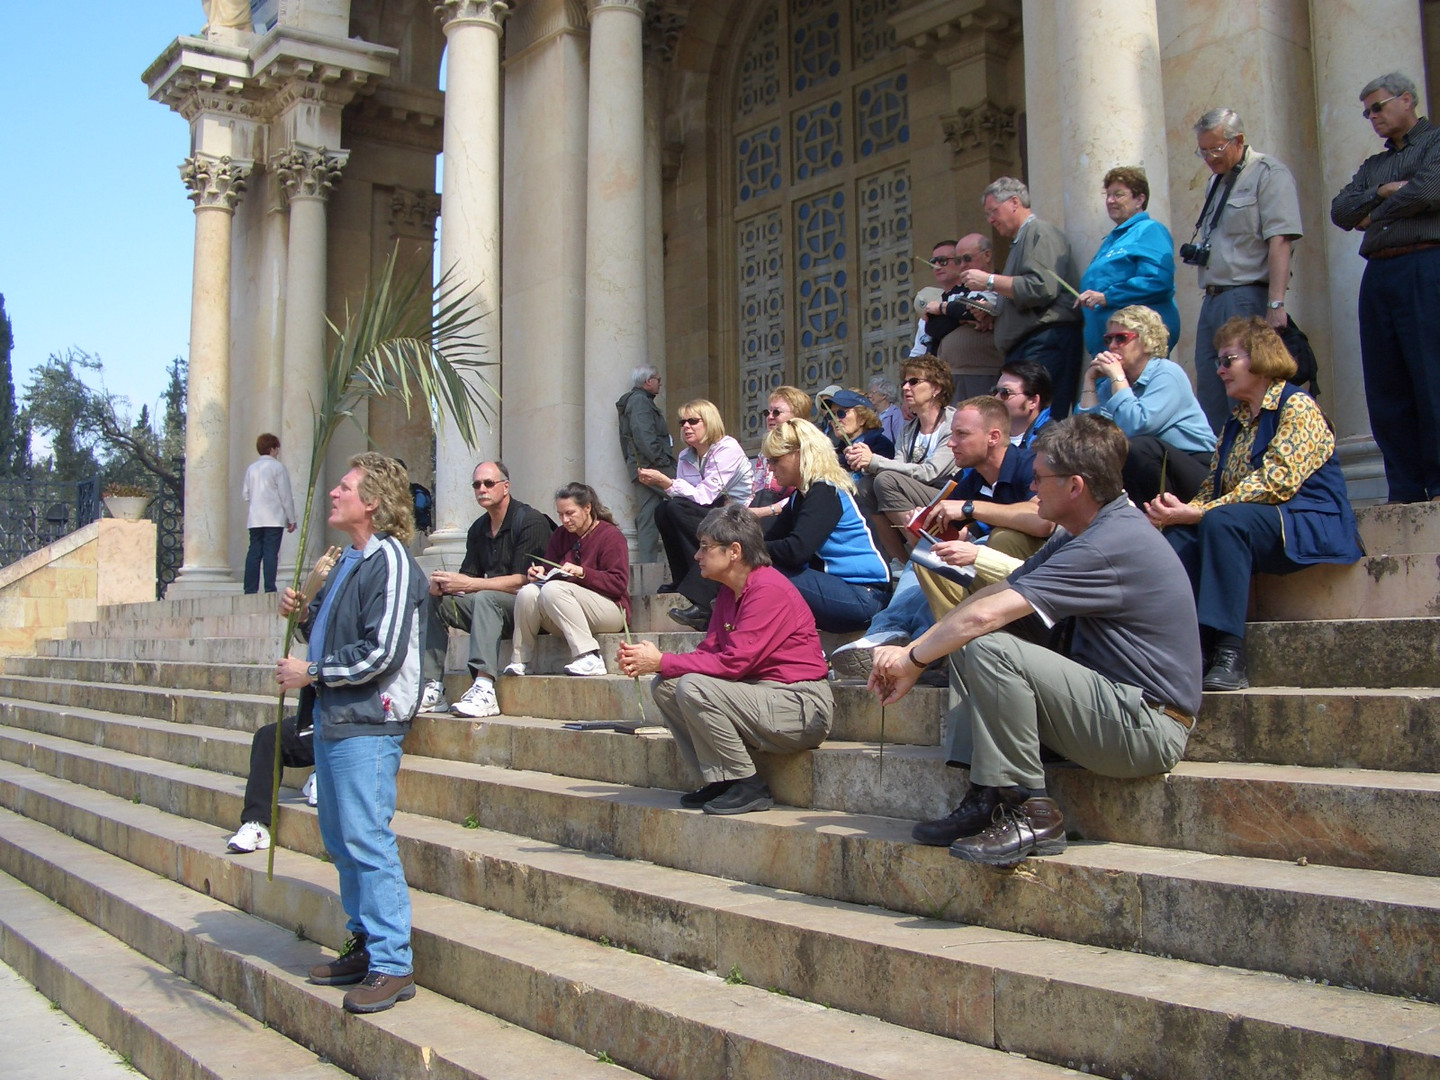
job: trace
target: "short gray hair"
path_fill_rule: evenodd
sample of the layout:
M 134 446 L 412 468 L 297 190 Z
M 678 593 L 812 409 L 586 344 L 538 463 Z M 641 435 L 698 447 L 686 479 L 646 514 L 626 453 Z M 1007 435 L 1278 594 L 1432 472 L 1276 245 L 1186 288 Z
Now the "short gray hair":
M 1370 80 L 1360 92 L 1359 97 L 1361 101 L 1378 90 L 1382 90 L 1397 97 L 1409 93 L 1413 101 L 1418 101 L 1418 97 L 1415 84 L 1409 77 L 1399 72 L 1392 72 Z
M 982 207 L 986 198 L 993 197 L 997 203 L 1004 202 L 1012 198 L 1018 198 L 1022 206 L 1028 208 L 1032 205 L 1028 186 L 1022 181 L 1012 177 L 1002 176 L 987 186 L 982 193 Z
M 1196 135 L 1218 130 L 1227 140 L 1244 134 L 1243 120 L 1236 111 L 1228 107 L 1218 107 L 1206 111 L 1193 126 L 1193 130 Z
M 658 375 L 659 373 L 657 368 L 647 363 L 635 366 L 632 372 L 632 388 L 640 388 L 646 382 Z
M 876 375 L 869 380 L 868 390 L 877 392 L 893 403 L 898 400 L 898 389 L 894 380 L 882 375 Z

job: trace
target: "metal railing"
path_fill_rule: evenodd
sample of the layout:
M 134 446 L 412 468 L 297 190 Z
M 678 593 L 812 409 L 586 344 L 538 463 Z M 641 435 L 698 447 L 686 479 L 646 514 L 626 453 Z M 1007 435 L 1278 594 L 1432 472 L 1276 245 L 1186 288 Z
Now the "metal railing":
M 30 477 L 0 479 L 0 566 L 8 565 L 33 553 L 97 519 L 100 511 L 100 484 L 98 476 L 68 484 L 37 483 Z

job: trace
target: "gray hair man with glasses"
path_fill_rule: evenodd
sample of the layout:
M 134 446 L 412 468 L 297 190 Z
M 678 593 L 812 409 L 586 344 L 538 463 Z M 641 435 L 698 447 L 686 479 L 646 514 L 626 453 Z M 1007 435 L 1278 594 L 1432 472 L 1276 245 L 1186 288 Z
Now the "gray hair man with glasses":
M 955 241 L 942 241 L 936 244 L 930 261 L 941 295 L 917 297 L 918 328 L 910 356 L 935 355 L 944 360 L 953 374 L 955 402 L 985 393 L 1002 358 L 994 343 L 994 313 L 999 297 L 994 291 L 969 289 L 960 283 L 961 274 L 970 267 L 989 274 L 992 269 L 992 246 L 989 239 L 975 232 Z
M 1291 171 L 1277 159 L 1259 153 L 1246 144 L 1243 121 L 1233 109 L 1222 107 L 1206 111 L 1193 126 L 1197 141 L 1195 153 L 1213 173 L 1190 242 L 1180 247 L 1181 260 L 1197 268 L 1198 283 L 1204 294 L 1196 331 L 1195 363 L 1198 399 L 1214 432 L 1220 432 L 1232 406 L 1216 373 L 1213 339 L 1218 328 L 1234 316 L 1260 315 L 1278 332 L 1288 324 L 1285 300 L 1289 284 L 1292 244 L 1303 235 L 1297 187 Z
M 1350 183 L 1332 201 L 1331 220 L 1342 229 L 1363 231 L 1360 253 L 1367 261 L 1358 299 L 1363 373 L 1372 431 L 1383 458 L 1391 502 L 1418 502 L 1440 497 L 1440 339 L 1425 324 L 1440 289 L 1440 132 L 1418 110 L 1415 84 L 1401 73 L 1390 73 L 1368 82 L 1361 92 L 1362 114 L 1386 148 L 1364 161 Z
M 634 486 L 637 553 L 640 562 L 659 562 L 664 556 L 655 516 L 655 509 L 663 499 L 661 491 L 638 480 L 638 470 L 649 468 L 673 476 L 675 461 L 672 438 L 663 412 L 655 403 L 662 384 L 662 376 L 652 364 L 641 364 L 632 371 L 632 387 L 616 401 L 621 449 Z

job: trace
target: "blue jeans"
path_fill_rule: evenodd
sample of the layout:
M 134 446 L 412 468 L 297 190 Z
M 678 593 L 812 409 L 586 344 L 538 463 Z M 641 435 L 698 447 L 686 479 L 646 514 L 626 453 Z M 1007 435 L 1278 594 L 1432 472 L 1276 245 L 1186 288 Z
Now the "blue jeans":
M 889 602 L 871 621 L 866 633 L 868 637 L 884 633 L 905 633 L 913 640 L 930 628 L 935 622 L 928 600 L 919 584 L 913 563 L 907 562 L 904 572 L 897 581 Z
M 266 592 L 276 592 L 278 556 L 284 531 L 282 526 L 249 528 L 250 541 L 244 566 L 243 589 L 245 595 L 259 592 L 262 562 L 264 570 L 264 588 Z
M 849 582 L 839 577 L 807 567 L 797 571 L 782 570 L 812 610 L 818 630 L 840 633 L 864 629 L 884 605 L 888 595 L 888 585 L 862 585 Z
M 396 778 L 402 755 L 403 735 L 365 735 L 336 740 L 323 738 L 318 731 L 314 743 L 320 833 L 339 875 L 340 895 L 350 934 L 366 934 L 371 971 L 398 976 L 413 971 L 411 942 L 411 904 L 391 822 L 396 806 Z

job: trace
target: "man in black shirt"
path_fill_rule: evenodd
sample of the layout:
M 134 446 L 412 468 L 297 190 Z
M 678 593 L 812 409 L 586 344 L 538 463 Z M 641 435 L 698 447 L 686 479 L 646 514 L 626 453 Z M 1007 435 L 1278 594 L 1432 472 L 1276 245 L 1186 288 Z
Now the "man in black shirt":
M 545 550 L 555 526 L 544 514 L 510 496 L 509 472 L 502 462 L 482 462 L 475 470 L 472 483 L 477 503 L 485 511 L 471 526 L 467 534 L 466 553 L 458 572 L 439 570 L 431 573 L 429 610 L 420 712 L 438 712 L 446 709 L 442 679 L 449 626 L 470 632 L 468 667 L 475 683 L 449 710 L 457 715 L 478 718 L 499 714 L 493 679 L 499 670 L 499 642 L 513 633 L 514 596 L 526 582 L 526 571 Z

